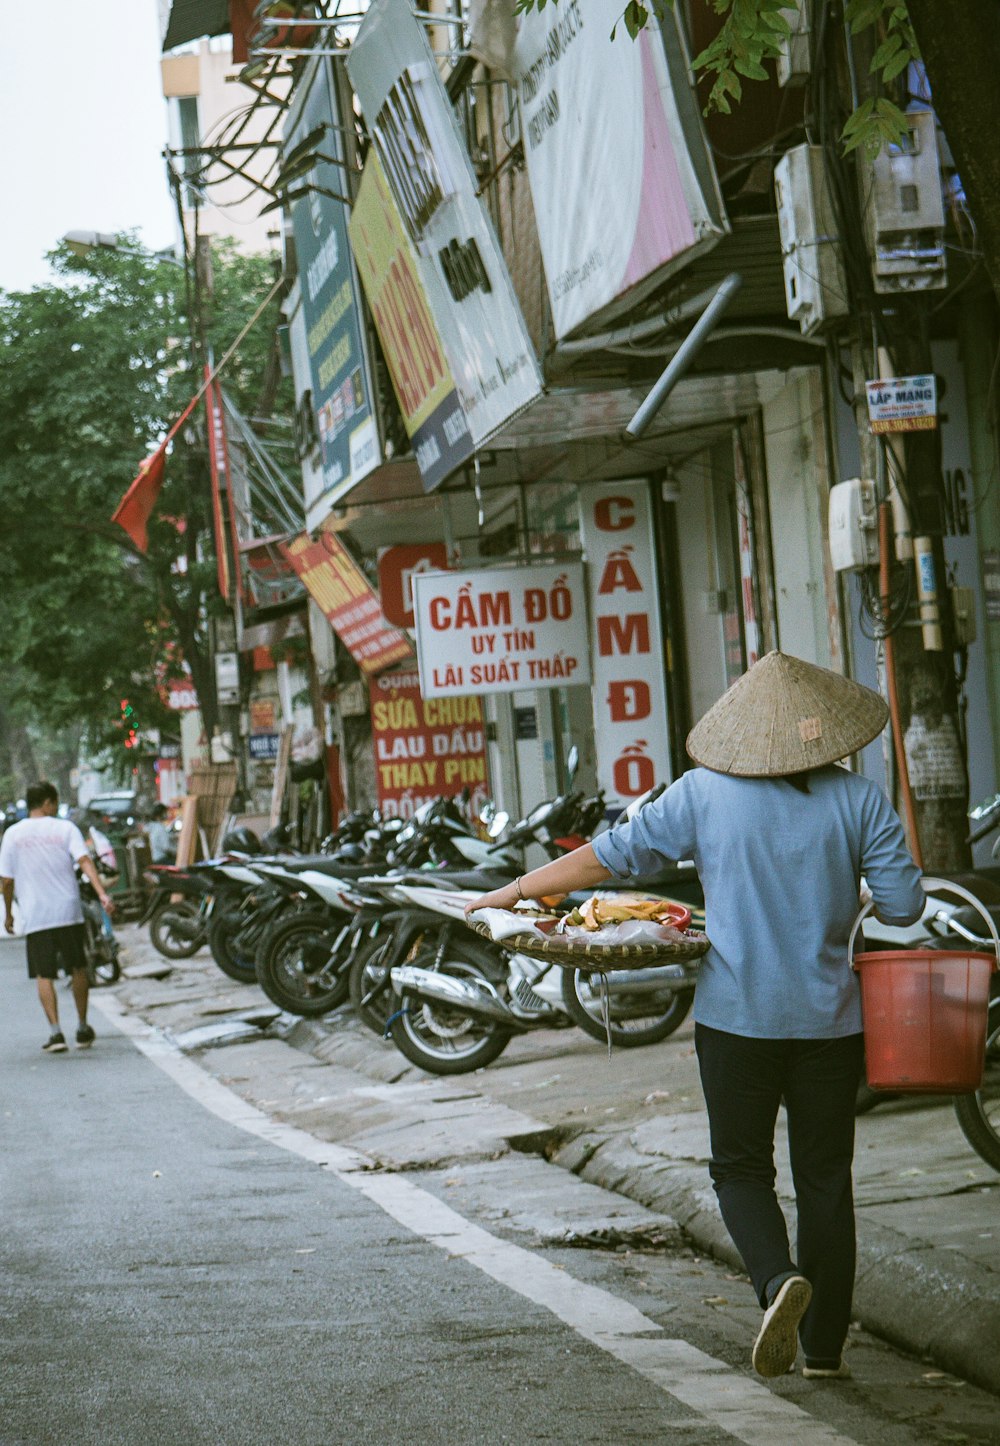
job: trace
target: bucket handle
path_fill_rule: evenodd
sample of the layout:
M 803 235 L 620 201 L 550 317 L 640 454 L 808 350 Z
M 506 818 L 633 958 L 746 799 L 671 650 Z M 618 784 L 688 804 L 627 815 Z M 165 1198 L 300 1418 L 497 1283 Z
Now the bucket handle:
M 924 875 L 919 882 L 926 893 L 943 891 L 953 893 L 975 908 L 986 922 L 992 939 L 997 961 L 1000 961 L 1000 936 L 993 918 L 974 895 L 962 886 L 950 881 Z M 865 918 L 874 910 L 875 902 L 873 898 L 863 906 L 853 924 L 848 943 L 848 957 L 851 968 L 855 968 L 854 955 L 854 946 L 857 935 Z

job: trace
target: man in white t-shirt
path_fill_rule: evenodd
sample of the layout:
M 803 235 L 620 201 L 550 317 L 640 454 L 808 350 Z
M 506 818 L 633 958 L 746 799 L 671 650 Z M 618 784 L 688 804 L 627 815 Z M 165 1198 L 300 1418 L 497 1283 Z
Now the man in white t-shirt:
M 26 937 L 28 976 L 36 980 L 40 1002 L 53 1033 L 42 1048 L 49 1053 L 65 1052 L 68 1047 L 59 1026 L 55 983 L 60 967 L 69 974 L 79 1020 L 76 1041 L 80 1048 L 90 1047 L 96 1036 L 86 1020 L 89 988 L 85 959 L 83 913 L 75 867 L 79 867 L 91 883 L 103 907 L 110 912 L 113 906 L 78 828 L 69 820 L 58 818 L 58 794 L 52 783 L 40 782 L 27 789 L 28 817 L 7 829 L 0 844 L 0 882 L 6 909 L 6 933 L 14 934 L 13 900 L 16 895 Z

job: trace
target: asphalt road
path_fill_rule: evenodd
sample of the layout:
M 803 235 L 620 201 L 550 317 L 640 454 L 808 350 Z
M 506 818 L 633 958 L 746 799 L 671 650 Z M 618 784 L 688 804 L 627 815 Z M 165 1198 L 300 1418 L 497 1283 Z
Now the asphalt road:
M 685 1257 L 647 1263 L 642 1280 L 627 1278 L 612 1252 L 528 1251 L 485 1231 L 408 1177 L 359 1172 L 287 1126 L 274 1127 L 186 1059 L 146 1052 L 96 1014 L 96 1047 L 49 1058 L 39 1048 L 48 1031 L 23 968 L 21 944 L 0 944 L 0 1220 L 0 1444 L 105 1443 L 329 1446 L 333 1443 L 640 1443 L 671 1440 L 702 1446 L 736 1439 L 763 1446 L 996 1439 L 974 1429 L 964 1437 L 871 1417 L 858 1400 L 797 1382 L 805 1407 L 772 1391 L 727 1360 L 733 1345 L 705 1330 L 694 1345 L 685 1324 L 695 1301 L 699 1320 L 730 1276 Z M 71 1039 L 75 1025 L 70 995 L 59 986 L 64 1029 Z

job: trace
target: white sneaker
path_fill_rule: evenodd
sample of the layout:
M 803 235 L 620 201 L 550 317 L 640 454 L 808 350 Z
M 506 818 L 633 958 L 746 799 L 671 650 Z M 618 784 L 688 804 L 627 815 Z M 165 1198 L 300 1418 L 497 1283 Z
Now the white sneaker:
M 795 1362 L 798 1346 L 798 1327 L 811 1301 L 812 1287 L 808 1280 L 799 1274 L 785 1280 L 764 1315 L 761 1327 L 753 1348 L 752 1363 L 756 1371 L 764 1377 L 771 1378 L 786 1374 Z
M 804 1366 L 801 1373 L 804 1379 L 817 1379 L 846 1380 L 852 1378 L 851 1368 L 842 1360 L 836 1368 L 820 1368 Z

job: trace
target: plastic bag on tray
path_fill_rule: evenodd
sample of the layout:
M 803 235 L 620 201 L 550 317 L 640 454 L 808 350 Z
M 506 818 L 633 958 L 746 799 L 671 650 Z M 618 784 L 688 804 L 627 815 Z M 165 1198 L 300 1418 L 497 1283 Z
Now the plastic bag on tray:
M 677 943 L 685 937 L 681 932 L 669 925 L 650 920 L 631 919 L 612 924 L 606 924 L 594 932 L 579 925 L 567 925 L 558 932 L 568 938 L 579 938 L 595 944 L 611 947 L 639 943 Z

